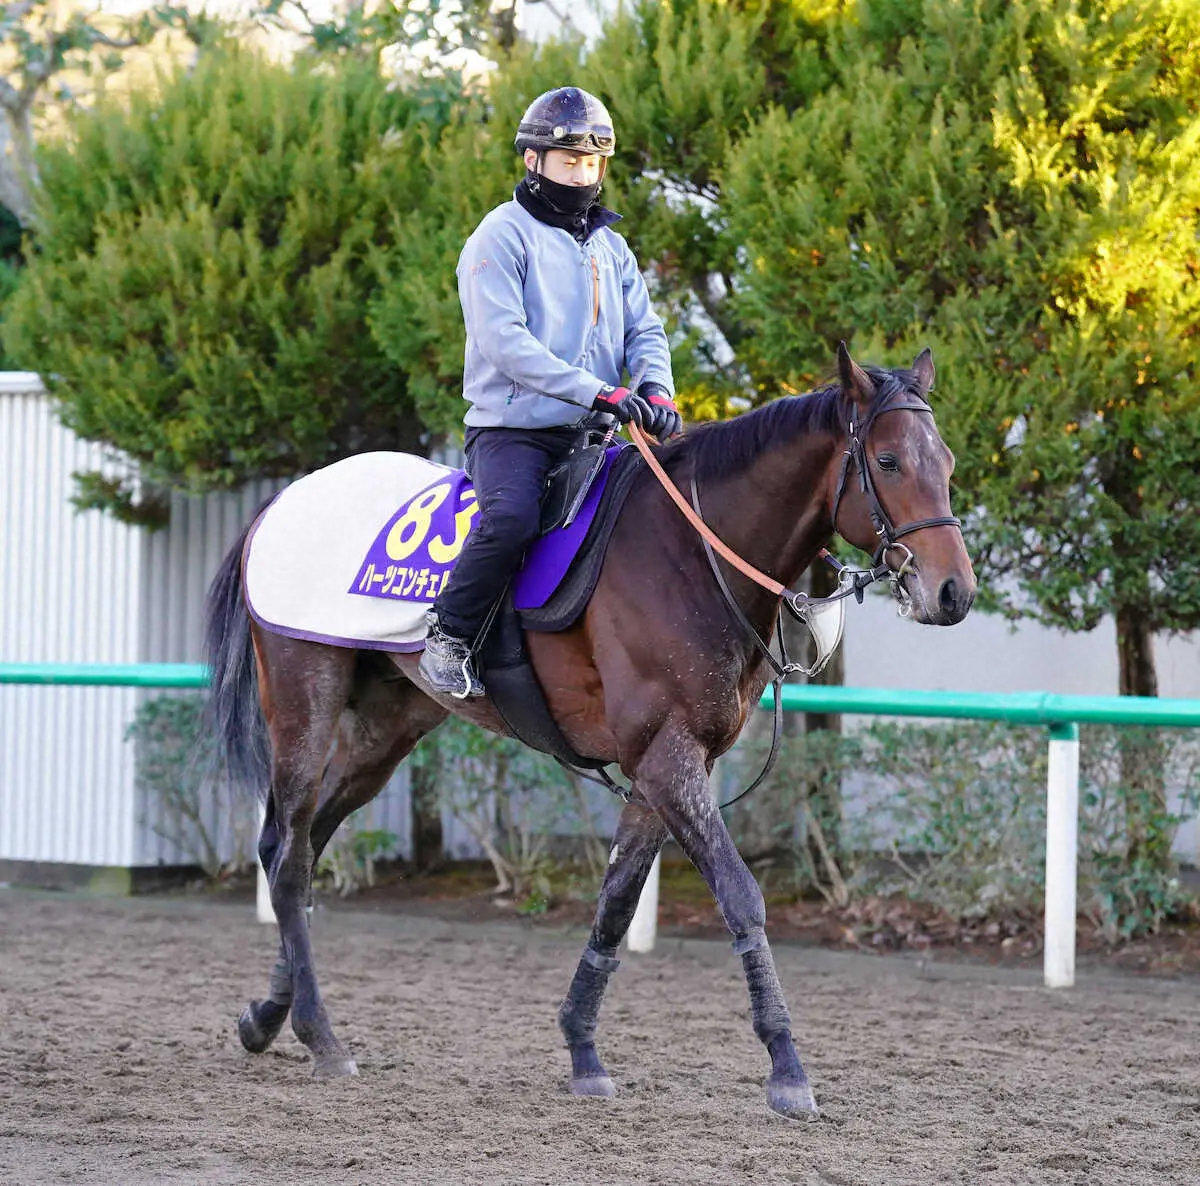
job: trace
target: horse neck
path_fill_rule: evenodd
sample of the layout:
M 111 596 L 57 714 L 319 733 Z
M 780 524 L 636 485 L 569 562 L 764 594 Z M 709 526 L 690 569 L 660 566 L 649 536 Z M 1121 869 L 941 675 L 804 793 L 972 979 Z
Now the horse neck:
M 710 489 L 701 491 L 705 519 L 723 541 L 751 564 L 790 587 L 797 581 L 832 535 L 830 508 L 835 467 L 842 454 L 843 438 L 831 432 L 813 431 L 758 455 L 742 473 L 710 483 Z M 735 573 L 730 576 L 730 586 L 747 616 L 760 632 L 770 628 L 778 599 L 751 580 Z

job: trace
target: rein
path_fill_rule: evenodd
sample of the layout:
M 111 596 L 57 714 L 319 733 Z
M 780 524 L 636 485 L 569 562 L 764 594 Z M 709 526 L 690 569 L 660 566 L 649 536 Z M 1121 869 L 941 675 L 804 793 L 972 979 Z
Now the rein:
M 933 408 L 923 400 L 896 401 L 884 400 L 857 426 L 852 419 L 848 425 L 849 440 L 840 471 L 833 504 L 832 521 L 836 532 L 837 519 L 852 465 L 857 473 L 861 491 L 868 499 L 872 524 L 881 541 L 873 556 L 871 570 L 856 571 L 838 562 L 825 547 L 817 554 L 840 571 L 851 571 L 855 578 L 845 588 L 824 598 L 815 598 L 791 590 L 741 557 L 716 536 L 700 516 L 697 497 L 694 511 L 655 457 L 642 430 L 633 421 L 627 426 L 631 437 L 640 454 L 665 491 L 707 546 L 743 575 L 778 598 L 799 619 L 806 607 L 832 603 L 852 594 L 861 605 L 866 586 L 885 578 L 898 579 L 911 570 L 914 557 L 910 549 L 898 542 L 903 537 L 929 527 L 953 526 L 961 530 L 961 520 L 954 516 L 940 516 L 917 520 L 896 528 L 880 500 L 866 457 L 865 441 L 876 420 L 886 412 L 908 410 L 933 414 Z M 886 555 L 896 548 L 905 553 L 899 568 L 893 569 L 886 563 Z
M 726 603 L 744 631 L 748 633 L 774 673 L 772 683 L 774 702 L 772 743 L 766 762 L 758 777 L 740 793 L 719 806 L 720 811 L 746 796 L 767 778 L 777 759 L 782 731 L 782 683 L 790 673 L 817 674 L 825 664 L 816 662 L 810 669 L 789 659 L 782 627 L 783 606 L 798 620 L 806 622 L 813 610 L 853 595 L 861 605 L 866 587 L 886 577 L 894 583 L 914 568 L 914 553 L 898 540 L 919 530 L 937 526 L 953 526 L 961 530 L 961 520 L 954 516 L 937 516 L 914 521 L 897 528 L 883 506 L 870 473 L 865 441 L 877 418 L 887 412 L 906 410 L 933 413 L 926 401 L 907 398 L 902 403 L 886 397 L 859 424 L 848 422 L 849 441 L 840 470 L 831 515 L 834 528 L 853 464 L 862 492 L 868 500 L 871 520 L 880 544 L 873 555 L 871 570 L 856 570 L 840 563 L 825 547 L 817 555 L 849 578 L 838 592 L 819 599 L 794 591 L 746 561 L 724 543 L 703 520 L 695 476 L 691 478 L 692 506 L 687 502 L 651 450 L 643 431 L 632 421 L 628 424 L 629 434 L 644 461 L 672 501 L 701 538 L 709 564 Z M 762 638 L 736 600 L 716 562 L 717 554 L 743 575 L 781 600 L 772 632 L 778 640 L 779 660 L 771 653 L 770 642 Z M 889 567 L 886 556 L 895 549 L 904 553 L 896 570 Z

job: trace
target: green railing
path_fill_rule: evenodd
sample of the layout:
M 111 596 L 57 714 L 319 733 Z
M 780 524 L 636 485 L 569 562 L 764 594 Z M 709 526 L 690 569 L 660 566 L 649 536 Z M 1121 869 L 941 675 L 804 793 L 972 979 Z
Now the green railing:
M 1061 695 L 1041 692 L 981 693 L 876 689 L 815 685 L 786 685 L 781 696 L 784 710 L 953 719 L 978 719 L 1049 728 L 1044 976 L 1048 987 L 1066 987 L 1074 984 L 1076 908 L 1079 724 L 1166 726 L 1200 726 L 1200 700 Z M 0 684 L 201 688 L 207 683 L 207 670 L 200 664 L 0 664 Z M 657 901 L 657 881 L 652 879 L 643 894 L 643 905 Z M 652 913 L 648 941 L 641 939 L 641 949 L 654 945 Z M 643 916 L 634 920 L 643 936 L 648 929 Z M 769 689 L 762 699 L 762 707 L 774 707 Z
M 814 685 L 784 685 L 783 707 L 790 710 L 860 714 L 994 720 L 1016 725 L 1098 724 L 1164 726 L 1200 726 L 1200 700 L 1068 695 L 1039 692 L 983 693 L 877 689 Z M 770 688 L 761 700 L 764 708 L 774 705 Z
M 812 685 L 784 685 L 783 706 L 785 710 L 856 714 L 994 720 L 1016 725 L 1096 724 L 1167 726 L 1200 726 L 1200 700 L 1064 695 L 1042 692 L 984 693 L 927 691 Z M 201 688 L 208 682 L 203 664 L 164 663 L 120 664 L 0 664 L 0 683 L 21 684 Z M 774 706 L 770 688 L 760 702 L 765 709 Z
M 57 663 L 25 664 L 0 663 L 0 683 L 17 684 L 197 688 L 205 687 L 208 680 L 207 669 L 201 664 L 159 663 L 124 664 L 79 664 Z

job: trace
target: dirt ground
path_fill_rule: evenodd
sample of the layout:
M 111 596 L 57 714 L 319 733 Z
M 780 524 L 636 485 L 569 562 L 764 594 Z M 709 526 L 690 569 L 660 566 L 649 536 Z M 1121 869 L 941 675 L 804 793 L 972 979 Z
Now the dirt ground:
M 244 1054 L 233 1029 L 246 999 L 263 993 L 275 938 L 245 903 L 148 898 L 106 901 L 0 890 L 0 1182 L 323 1186 L 344 1183 L 793 1183 L 873 1186 L 877 1183 L 1200 1183 L 1200 982 L 1097 975 L 1067 993 L 1041 989 L 1035 972 L 777 945 L 776 957 L 824 1119 L 803 1126 L 768 1113 L 761 1086 L 768 1062 L 751 1031 L 740 966 L 724 943 L 667 938 L 651 956 L 628 956 L 609 987 L 599 1047 L 621 1093 L 611 1101 L 573 1099 L 565 1091 L 568 1062 L 553 1019 L 583 941 L 578 928 L 468 922 L 412 912 L 322 909 L 314 917 L 317 959 L 335 1025 L 358 1059 L 361 1077 L 322 1084 L 310 1079 L 306 1054 L 287 1029 L 266 1056 Z

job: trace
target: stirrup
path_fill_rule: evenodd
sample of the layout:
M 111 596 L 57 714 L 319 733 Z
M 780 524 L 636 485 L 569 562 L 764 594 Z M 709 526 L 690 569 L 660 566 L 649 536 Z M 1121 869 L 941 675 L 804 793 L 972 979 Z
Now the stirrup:
M 463 700 L 484 695 L 483 683 L 472 669 L 472 649 L 467 641 L 448 634 L 441 626 L 435 611 L 431 610 L 425 615 L 428 626 L 425 653 L 422 657 L 419 669 L 434 691 L 457 700 Z M 447 686 L 456 672 L 461 678 L 453 681 L 454 687 Z M 437 655 L 437 660 L 433 660 L 431 650 Z

